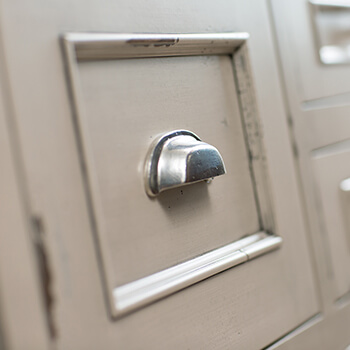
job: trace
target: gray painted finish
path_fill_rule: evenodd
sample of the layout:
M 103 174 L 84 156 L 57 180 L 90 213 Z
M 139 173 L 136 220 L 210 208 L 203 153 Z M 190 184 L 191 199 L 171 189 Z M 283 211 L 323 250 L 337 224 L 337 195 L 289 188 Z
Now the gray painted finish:
M 132 281 L 236 240 L 242 236 L 260 230 L 237 100 L 229 98 L 236 95 L 230 58 L 215 56 L 190 57 L 113 61 L 79 65 L 83 99 L 94 167 L 96 174 L 104 224 L 115 275 L 113 285 L 118 285 Z M 143 182 L 143 165 L 150 143 L 160 133 L 181 128 L 185 129 L 192 130 L 219 149 L 225 161 L 227 174 L 214 180 L 209 186 L 204 183 L 172 190 L 153 200 L 145 194 Z M 142 267 L 129 262 L 140 259 Z M 231 208 L 238 208 L 233 213 Z M 223 81 L 222 76 L 229 77 Z
M 55 298 L 54 315 L 59 332 L 55 346 L 59 349 L 87 349 L 101 346 L 105 349 L 126 348 L 178 349 L 183 347 L 209 349 L 234 347 L 248 349 L 262 348 L 318 312 L 319 308 L 301 210 L 297 183 L 273 49 L 269 21 L 265 4 L 258 1 L 249 4 L 237 1 L 205 2 L 190 2 L 184 1 L 168 3 L 129 1 L 108 2 L 98 1 L 75 3 L 60 1 L 54 4 L 41 1 L 26 3 L 3 1 L 2 6 L 2 21 L 11 87 L 14 97 L 16 112 L 32 211 L 41 215 L 45 224 L 52 263 L 53 285 Z M 276 215 L 276 232 L 282 236 L 285 243 L 281 249 L 249 263 L 218 275 L 115 322 L 108 319 L 98 261 L 87 208 L 61 55 L 57 37 L 65 31 L 129 32 L 200 32 L 247 31 L 251 33 L 249 48 L 256 85 L 257 99 L 264 129 L 266 149 Z M 249 208 L 244 214 L 248 217 L 252 214 Z M 237 204 L 233 204 L 232 211 L 238 210 Z M 22 52 L 27 52 L 24 61 Z
M 349 75 L 349 66 L 345 64 L 329 66 L 321 63 L 317 46 L 317 35 L 313 27 L 312 14 L 312 7 L 307 0 L 279 1 L 272 0 L 275 13 L 274 19 L 278 23 L 277 34 L 280 39 L 284 41 L 285 46 L 283 50 L 282 56 L 287 55 L 291 56 L 294 64 L 288 68 L 293 70 L 298 86 L 298 92 L 303 102 L 325 97 L 346 93 L 350 91 Z M 346 37 L 346 32 L 342 35 Z
M 222 103 L 213 108 L 208 106 L 222 100 L 221 95 L 226 99 L 236 101 L 236 89 L 232 93 L 227 89 L 222 92 L 216 86 L 213 74 L 208 85 L 214 90 L 206 94 L 202 94 L 202 85 L 206 86 L 207 70 L 201 76 L 190 71 L 182 81 L 178 70 L 179 62 L 171 70 L 167 59 L 166 71 L 162 72 L 159 58 L 171 58 L 179 56 L 218 56 L 225 54 L 229 64 L 225 80 L 227 86 L 237 84 L 239 112 L 233 113 L 227 110 L 223 125 L 230 134 L 227 139 L 239 140 L 237 132 L 241 132 L 247 149 L 243 153 L 243 159 L 248 162 L 248 169 L 235 160 L 234 169 L 238 174 L 246 169 L 249 175 L 243 179 L 250 181 L 256 202 L 260 228 L 271 236 L 275 231 L 272 204 L 266 160 L 255 97 L 253 80 L 251 75 L 250 60 L 246 42 L 249 37 L 247 33 L 185 34 L 140 34 L 68 33 L 63 36 L 63 47 L 67 63 L 68 83 L 72 98 L 72 107 L 81 157 L 82 171 L 91 210 L 91 218 L 94 223 L 102 264 L 102 272 L 107 283 L 106 287 L 110 297 L 111 310 L 113 317 L 168 295 L 244 261 L 263 254 L 281 245 L 282 237 L 269 237 L 237 251 L 232 251 L 231 244 L 216 249 L 230 252 L 221 257 L 222 263 L 208 260 L 196 269 L 183 274 L 181 266 L 189 264 L 199 265 L 195 257 L 178 265 L 140 278 L 125 285 L 118 285 L 115 278 L 122 274 L 131 278 L 130 267 L 140 268 L 136 261 L 166 262 L 163 255 L 169 243 L 164 244 L 159 238 L 164 236 L 164 232 L 174 231 L 174 236 L 184 236 L 197 243 L 200 235 L 209 233 L 218 245 L 219 233 L 232 214 L 221 217 L 209 206 L 207 216 L 201 217 L 204 209 L 189 210 L 190 216 L 184 221 L 179 213 L 173 213 L 176 219 L 185 223 L 197 223 L 194 231 L 188 224 L 181 228 L 169 223 L 162 229 L 156 228 L 162 219 L 162 215 L 152 215 L 148 209 L 152 207 L 152 201 L 142 210 L 134 210 L 136 218 L 140 213 L 153 224 L 150 231 L 144 234 L 145 228 L 136 225 L 128 236 L 138 232 L 144 233 L 136 239 L 123 240 L 123 244 L 111 245 L 111 240 L 123 235 L 123 230 L 132 225 L 112 225 L 110 234 L 107 229 L 108 220 L 106 213 L 110 210 L 115 218 L 114 203 L 124 204 L 115 185 L 106 195 L 114 194 L 115 201 L 106 202 L 102 188 L 109 183 L 116 183 L 115 179 L 122 179 L 127 165 L 132 165 L 132 152 L 139 147 L 142 136 L 134 135 L 131 142 L 130 135 L 139 130 L 136 125 L 152 132 L 161 126 L 165 115 L 175 110 L 186 111 L 183 107 L 191 100 L 189 107 L 190 115 L 185 119 L 176 113 L 165 125 L 182 120 L 189 121 L 208 129 L 213 122 L 217 122 L 219 114 L 228 103 Z M 137 78 L 134 82 L 130 71 L 126 79 L 120 79 L 122 74 L 104 76 L 98 75 L 93 79 L 87 80 L 89 86 L 113 78 L 107 89 L 100 86 L 84 101 L 84 89 L 81 78 L 81 62 L 96 60 L 103 67 L 113 60 L 117 67 L 128 59 L 135 63 L 140 62 L 134 58 L 156 58 L 156 73 L 147 74 L 142 70 L 136 74 Z M 141 203 L 145 196 L 135 191 L 142 177 L 143 159 L 138 157 L 128 174 L 139 173 L 137 177 L 128 176 L 131 187 L 126 188 L 129 202 Z M 108 170 L 101 171 L 103 175 L 112 171 L 113 177 L 110 181 L 99 181 L 100 170 L 96 165 L 103 159 L 111 155 Z M 128 81 L 122 85 L 122 91 L 137 87 L 130 104 L 129 94 L 124 98 L 118 98 L 118 89 L 113 89 L 113 82 Z M 158 104 L 153 104 L 150 110 L 143 108 L 149 104 L 149 90 L 143 88 L 152 85 L 153 101 L 162 101 L 169 108 L 174 101 L 176 105 L 172 108 L 158 110 Z M 238 191 L 232 191 L 226 197 L 210 198 L 217 208 L 223 205 L 227 210 L 232 207 L 228 202 Z M 103 126 L 102 117 L 111 114 L 102 132 L 100 141 L 94 144 L 92 135 Z M 197 101 L 189 93 L 188 85 L 193 91 L 209 97 L 207 108 L 203 99 Z M 109 135 L 117 145 L 95 152 Z M 125 249 L 128 253 L 126 261 L 111 266 L 110 261 L 122 255 Z M 141 106 L 140 115 L 151 113 L 147 118 L 134 118 L 134 105 Z M 225 141 L 225 137 L 221 138 L 221 132 L 211 130 L 215 142 Z M 254 234 L 235 241 L 232 246 L 241 245 L 247 239 L 254 238 Z M 249 198 L 246 192 L 235 207 L 239 209 Z M 202 248 L 198 259 L 215 254 Z M 226 158 L 230 160 L 237 152 L 237 147 L 232 147 Z M 167 78 L 166 83 L 154 83 L 156 76 Z M 88 126 L 90 118 L 98 120 L 93 129 Z M 109 96 L 113 99 L 100 99 L 93 101 L 96 95 Z M 237 179 L 227 183 L 226 187 L 234 189 Z M 168 193 L 158 199 L 161 203 L 172 196 Z M 175 84 L 168 84 L 173 70 L 178 72 L 172 79 Z M 188 201 L 190 205 L 196 205 L 198 198 L 194 197 Z M 212 115 L 203 125 L 202 118 L 208 118 L 207 112 L 212 110 Z M 238 124 L 233 129 L 228 120 L 232 118 Z M 177 253 L 183 253 L 183 244 L 171 244 L 180 248 Z M 163 95 L 166 85 L 171 91 L 170 96 Z M 137 249 L 141 238 L 146 240 L 138 252 Z M 141 60 L 142 66 L 148 71 L 147 60 Z M 182 89 L 186 94 L 185 103 L 181 103 Z M 186 210 L 185 201 L 179 201 L 180 208 Z M 226 232 L 239 231 L 231 225 Z M 197 116 L 193 114 L 198 108 L 204 109 Z M 118 223 L 124 217 L 119 209 Z M 208 225 L 198 231 L 198 227 L 204 223 Z M 157 237 L 153 245 L 151 240 L 155 233 Z M 124 133 L 127 133 L 126 142 L 122 142 Z M 206 239 L 200 238 L 201 243 L 209 240 L 207 235 Z M 157 136 L 151 134 L 150 139 L 156 140 Z M 126 250 L 126 242 L 130 243 L 130 249 Z M 118 290 L 129 290 L 128 295 Z M 122 104 L 124 100 L 128 102 L 124 109 Z M 130 291 L 134 285 L 139 287 L 134 291 Z M 113 124 L 118 127 L 111 133 Z M 147 97 L 142 103 L 142 95 Z M 242 126 L 237 127 L 242 118 Z M 181 85 L 181 91 L 175 91 Z M 140 76 L 143 83 L 140 87 Z M 209 223 L 215 228 L 210 229 Z M 182 258 L 173 262 L 178 263 Z
M 19 163 L 20 155 L 16 138 L 16 130 L 13 118 L 10 93 L 6 88 L 6 75 L 2 53 L 2 47 L 0 46 L 2 67 L 0 69 L 0 160 L 1 167 L 0 196 L 0 316 L 0 349 L 7 349 L 20 350 L 28 348 L 42 350 L 49 348 L 50 342 L 44 306 L 42 300 L 43 295 L 39 281 L 37 267 L 38 267 L 34 250 L 34 237 L 30 233 L 30 223 L 27 210 L 27 199 L 25 191 L 23 172 Z
M 348 203 L 349 199 L 349 193 L 341 190 L 340 185 L 342 181 L 349 177 L 350 173 L 350 150 L 348 145 L 344 145 L 338 152 L 329 152 L 325 154 L 320 154 L 324 149 L 313 152 L 313 161 L 314 173 L 317 188 L 324 215 L 323 216 L 325 229 L 329 235 L 328 239 L 334 273 L 335 298 L 337 299 L 345 295 L 350 292 L 350 275 L 349 271 L 350 261 L 350 245 L 349 243 L 350 229 L 348 225 L 349 209 Z
M 299 166 L 302 188 L 305 201 L 305 213 L 308 219 L 310 235 L 316 264 L 322 302 L 321 312 L 317 324 L 306 324 L 296 332 L 289 335 L 271 348 L 285 349 L 304 348 L 344 349 L 350 344 L 349 325 L 350 306 L 349 301 L 350 282 L 349 277 L 349 251 L 347 222 L 349 215 L 348 201 L 346 193 L 341 193 L 339 186 L 341 181 L 349 177 L 349 95 L 350 88 L 349 83 L 350 67 L 347 65 L 327 67 L 314 60 L 313 52 L 310 11 L 306 1 L 295 1 L 295 2 L 272 0 L 272 15 L 275 23 L 277 43 L 281 57 L 281 69 L 286 95 L 286 108 L 292 127 L 291 131 L 296 147 L 296 161 Z M 323 334 L 333 334 L 327 339 Z

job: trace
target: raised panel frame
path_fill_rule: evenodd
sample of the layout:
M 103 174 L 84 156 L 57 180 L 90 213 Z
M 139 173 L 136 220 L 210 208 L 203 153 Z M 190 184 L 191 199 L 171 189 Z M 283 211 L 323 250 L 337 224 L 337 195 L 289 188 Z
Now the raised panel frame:
M 62 36 L 62 45 L 65 61 L 74 122 L 91 223 L 95 235 L 100 266 L 112 318 L 119 317 L 218 273 L 278 248 L 283 239 L 275 234 L 273 207 L 263 141 L 255 98 L 254 87 L 250 66 L 247 42 L 249 35 L 245 33 L 185 34 L 123 34 L 101 33 L 68 33 Z M 238 97 L 243 127 L 249 158 L 250 167 L 260 224 L 260 231 L 256 233 L 175 266 L 118 287 L 112 285 L 108 277 L 111 271 L 107 244 L 104 235 L 102 211 L 89 141 L 83 102 L 79 80 L 78 63 L 82 61 L 94 61 L 161 57 L 195 56 L 201 55 L 231 55 L 234 74 L 233 78 L 238 89 Z

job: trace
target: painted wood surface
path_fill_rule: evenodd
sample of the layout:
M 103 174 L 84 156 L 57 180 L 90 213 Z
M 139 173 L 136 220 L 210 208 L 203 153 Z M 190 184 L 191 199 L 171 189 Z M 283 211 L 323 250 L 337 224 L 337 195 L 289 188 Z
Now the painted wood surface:
M 217 349 L 234 348 L 255 349 L 267 346 L 311 317 L 320 310 L 303 218 L 298 186 L 278 72 L 267 8 L 264 2 L 245 3 L 241 1 L 197 2 L 180 1 L 176 2 L 104 1 L 78 2 L 59 1 L 52 3 L 37 0 L 30 3 L 7 1 L 2 2 L 1 20 L 10 82 L 13 97 L 25 172 L 27 179 L 31 212 L 40 214 L 43 221 L 52 263 L 54 298 L 54 315 L 58 333 L 55 343 L 56 349 L 87 349 L 101 347 L 105 349 L 124 348 L 180 349 L 184 348 Z M 256 87 L 257 103 L 263 126 L 276 220 L 276 230 L 285 240 L 282 248 L 247 264 L 220 274 L 161 301 L 114 322 L 109 319 L 105 301 L 99 261 L 90 220 L 74 129 L 59 38 L 62 32 L 92 31 L 97 32 L 223 32 L 244 31 L 250 33 L 249 50 Z M 188 96 L 193 97 L 179 110 L 177 103 L 170 106 L 167 100 L 157 101 L 156 108 L 151 98 L 147 103 L 148 107 L 188 116 L 183 122 L 189 123 L 191 107 L 204 102 L 190 84 Z M 215 69 L 227 73 L 229 69 L 225 59 L 214 59 L 204 66 L 204 61 L 194 59 L 191 74 L 201 69 L 212 75 Z M 174 90 L 183 100 L 184 76 L 187 71 L 184 59 L 179 59 L 169 79 L 181 78 Z M 212 90 L 213 86 L 206 85 L 200 73 L 202 85 L 192 81 L 196 89 L 208 89 L 203 95 L 214 94 L 224 105 L 226 97 Z M 255 228 L 251 205 L 242 203 L 247 206 L 243 215 L 247 227 Z M 218 90 L 227 77 L 214 75 L 212 79 Z M 143 89 L 156 88 L 149 77 L 140 79 L 140 87 L 148 80 Z M 102 68 L 104 79 L 110 80 L 109 68 L 113 71 L 113 63 Z M 92 79 L 101 72 L 100 68 L 86 74 L 83 79 Z M 214 137 L 208 128 L 203 127 L 203 139 Z M 134 103 L 131 90 L 123 102 Z M 237 153 L 232 153 L 232 157 L 241 157 L 242 149 L 236 145 Z M 123 70 L 122 80 L 127 87 L 129 77 Z M 162 79 L 165 91 L 158 91 L 165 96 L 169 88 Z M 128 72 L 135 81 L 135 71 L 131 66 Z M 102 140 L 110 147 L 115 147 L 114 141 Z M 247 187 L 246 181 L 237 177 L 231 181 L 239 181 Z M 224 126 L 216 124 L 211 127 L 224 130 Z M 209 115 L 208 111 L 199 110 L 198 114 Z M 147 226 L 153 224 L 151 219 L 144 222 Z M 228 88 L 232 93 L 235 87 L 229 84 Z M 140 112 L 135 110 L 135 123 Z M 116 206 L 116 219 L 120 213 Z M 157 70 L 152 62 L 150 69 Z M 135 261 L 135 271 L 140 262 Z M 204 106 L 210 104 L 206 99 Z

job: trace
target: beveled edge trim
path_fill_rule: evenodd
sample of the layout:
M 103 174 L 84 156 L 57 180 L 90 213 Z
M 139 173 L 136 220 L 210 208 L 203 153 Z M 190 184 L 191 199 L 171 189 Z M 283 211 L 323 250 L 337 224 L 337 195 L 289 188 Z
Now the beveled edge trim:
M 275 235 L 274 211 L 270 189 L 270 182 L 260 126 L 247 44 L 249 33 L 236 33 L 167 34 L 123 34 L 101 33 L 67 33 L 61 36 L 61 41 L 66 67 L 69 95 L 71 102 L 75 129 L 82 168 L 84 185 L 92 229 L 94 231 L 101 274 L 105 287 L 106 298 L 110 306 L 109 310 L 113 318 L 121 316 L 144 305 L 146 305 L 220 272 L 268 252 L 280 246 L 282 238 Z M 181 284 L 179 278 L 172 289 L 167 287 L 162 293 L 153 291 L 153 297 L 147 296 L 146 289 L 139 290 L 139 297 L 143 301 L 131 302 L 133 296 L 125 297 L 121 306 L 117 299 L 121 289 L 123 294 L 129 284 L 119 287 L 112 286 L 109 277 L 113 272 L 107 241 L 103 236 L 104 224 L 96 176 L 93 171 L 94 165 L 85 117 L 84 105 L 82 102 L 78 68 L 78 62 L 85 61 L 134 58 L 167 57 L 202 55 L 226 55 L 230 55 L 232 59 L 234 78 L 238 88 L 238 97 L 250 164 L 251 175 L 260 223 L 260 231 L 266 237 L 239 250 L 232 250 L 230 254 L 226 256 L 228 260 L 226 265 L 214 261 L 199 268 L 200 274 L 195 278 L 193 274 Z M 142 283 L 155 275 L 151 275 L 130 283 Z M 213 252 L 218 252 L 217 249 L 202 256 L 208 257 Z M 196 258 L 187 261 L 190 265 Z M 162 271 L 167 275 L 169 268 Z M 240 240 L 231 244 L 241 244 Z M 176 266 L 185 266 L 181 264 Z
M 280 247 L 282 241 L 281 237 L 268 235 L 266 232 L 260 232 L 241 239 L 235 242 L 214 250 L 175 266 L 161 271 L 140 279 L 118 287 L 113 290 L 114 302 L 119 314 L 122 315 L 149 304 L 176 292 L 214 275 L 255 258 Z
M 96 60 L 137 58 L 156 57 L 179 56 L 211 55 L 230 54 L 245 41 L 249 38 L 249 33 L 214 33 L 192 34 L 124 34 L 102 33 L 68 33 L 63 36 L 63 40 L 73 45 L 76 53 L 76 57 L 77 61 Z
M 350 2 L 345 0 L 336 1 L 332 0 L 333 1 L 327 0 L 309 0 L 309 2 L 311 5 L 325 7 L 337 7 L 346 8 L 350 8 Z

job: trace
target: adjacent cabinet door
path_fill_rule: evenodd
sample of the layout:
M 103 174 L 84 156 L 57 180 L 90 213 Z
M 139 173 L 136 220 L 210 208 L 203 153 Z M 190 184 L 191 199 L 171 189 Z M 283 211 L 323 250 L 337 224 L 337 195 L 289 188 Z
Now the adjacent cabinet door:
M 299 330 L 299 336 L 282 344 L 280 349 L 305 348 L 348 349 L 350 342 L 349 330 L 350 320 L 350 300 L 349 197 L 349 183 L 350 169 L 349 162 L 350 126 L 349 119 L 350 107 L 349 22 L 350 10 L 348 1 L 331 1 L 305 0 L 287 1 L 271 0 L 271 6 L 285 87 L 288 113 L 291 119 L 292 133 L 297 149 L 296 154 L 300 171 L 305 202 L 305 213 L 308 217 L 309 224 L 318 272 L 322 305 L 319 319 Z M 333 335 L 328 337 L 324 333 Z
M 263 1 L 176 1 L 50 1 L 33 0 L 30 4 L 23 1 L 2 1 L 1 22 L 6 60 L 1 63 L 8 72 L 8 88 L 12 95 L 13 109 L 27 184 L 30 212 L 40 224 L 43 236 L 49 276 L 45 290 L 51 296 L 46 311 L 52 329 L 51 338 L 57 349 L 258 349 L 268 346 L 319 312 L 319 303 L 307 240 L 286 117 L 284 109 L 267 6 Z

